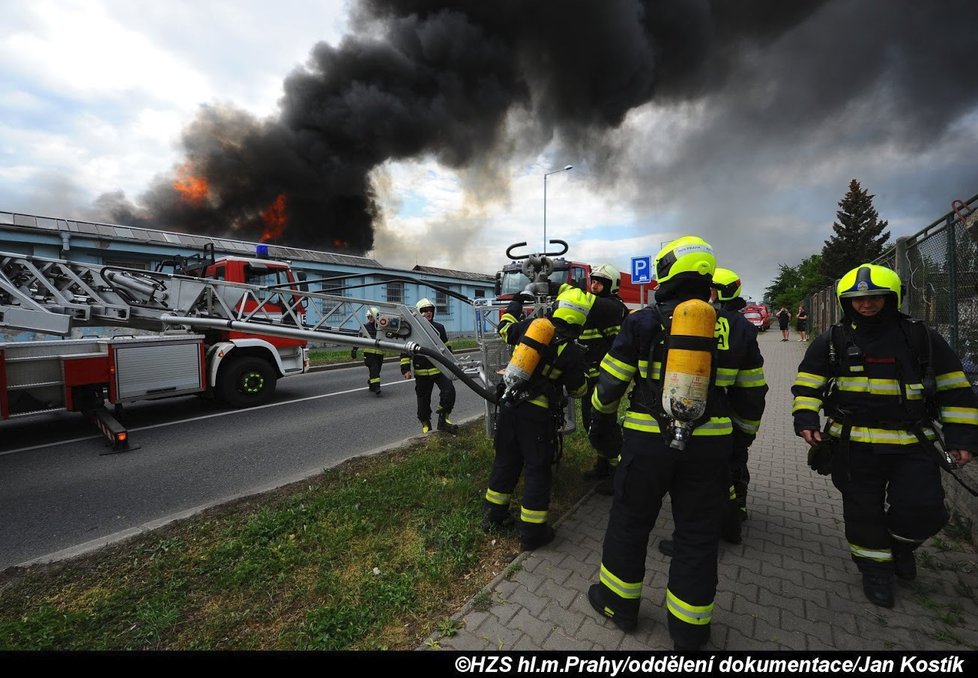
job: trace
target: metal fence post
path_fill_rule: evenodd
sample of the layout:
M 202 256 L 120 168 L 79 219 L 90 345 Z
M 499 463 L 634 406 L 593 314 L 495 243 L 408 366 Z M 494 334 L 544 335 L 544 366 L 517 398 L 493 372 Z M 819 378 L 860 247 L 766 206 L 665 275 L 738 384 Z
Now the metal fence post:
M 896 239 L 895 248 L 895 270 L 903 284 L 905 290 L 909 291 L 909 286 L 910 271 L 907 256 L 907 243 L 909 238 L 906 236 L 901 236 Z M 900 310 L 905 313 L 909 313 L 909 294 L 903 293 L 901 303 Z
M 947 251 L 948 295 L 949 306 L 948 317 L 950 336 L 950 345 L 957 352 L 959 348 L 957 293 L 957 268 L 955 219 L 953 213 L 947 216 Z

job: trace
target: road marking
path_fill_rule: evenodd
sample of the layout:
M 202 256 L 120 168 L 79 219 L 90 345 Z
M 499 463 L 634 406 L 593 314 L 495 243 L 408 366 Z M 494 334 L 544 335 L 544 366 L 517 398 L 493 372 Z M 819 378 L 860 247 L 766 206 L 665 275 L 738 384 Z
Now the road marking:
M 332 467 L 324 467 L 320 465 L 293 474 L 283 479 L 275 480 L 187 509 L 72 546 L 32 558 L 16 565 L 18 567 L 25 567 L 36 564 L 49 563 L 86 554 L 130 537 L 157 529 L 170 523 L 191 517 L 213 507 L 242 498 L 255 496 L 298 482 L 310 479 L 321 474 L 327 469 L 337 466 L 348 459 L 344 459 L 334 463 Z M 418 439 L 423 439 L 424 435 L 414 434 L 399 442 L 374 448 L 352 456 L 374 456 L 407 445 Z M 480 414 L 458 420 L 458 424 L 466 424 L 484 416 Z
M 311 396 L 253 407 L 240 409 L 236 409 L 167 422 L 129 429 L 130 432 L 135 432 L 199 421 L 214 418 L 252 412 L 259 410 L 330 397 L 349 394 L 367 390 L 367 387 L 359 387 L 354 389 Z M 61 441 L 57 441 L 0 452 L 0 457 L 8 455 L 96 439 L 102 439 L 98 434 Z M 414 380 L 400 380 L 381 385 L 389 387 L 395 385 L 409 383 Z

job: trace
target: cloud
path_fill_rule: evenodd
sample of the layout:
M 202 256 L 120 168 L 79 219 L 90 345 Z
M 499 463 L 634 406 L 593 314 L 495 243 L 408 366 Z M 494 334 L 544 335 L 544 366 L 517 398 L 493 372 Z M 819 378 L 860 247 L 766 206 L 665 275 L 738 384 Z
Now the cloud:
M 781 263 L 795 264 L 821 248 L 851 178 L 876 195 L 876 206 L 895 236 L 918 230 L 947 210 L 952 199 L 970 197 L 978 184 L 978 90 L 967 87 L 978 4 L 964 0 L 939 5 L 908 0 L 833 0 L 784 3 L 773 0 L 721 0 L 566 2 L 370 0 L 349 3 L 124 2 L 20 4 L 6 15 L 12 28 L 0 41 L 0 81 L 13 95 L 0 100 L 0 175 L 17 189 L 0 189 L 0 200 L 35 194 L 60 172 L 91 199 L 104 192 L 149 205 L 171 183 L 175 166 L 225 168 L 229 159 L 250 159 L 260 199 L 223 220 L 228 224 L 249 223 L 292 173 L 309 194 L 337 191 L 360 198 L 347 205 L 356 217 L 339 221 L 377 230 L 359 241 L 382 261 L 401 267 L 421 263 L 490 272 L 500 267 L 507 244 L 542 241 L 543 173 L 569 163 L 576 169 L 548 179 L 548 236 L 567 238 L 575 259 L 627 267 L 631 256 L 654 254 L 664 240 L 693 231 L 713 242 L 724 264 L 742 273 L 748 293 L 759 297 Z M 75 64 L 53 40 L 65 32 L 66 16 L 118 49 L 93 48 Z M 104 82 L 77 70 L 82 65 L 108 68 Z M 263 153 L 239 152 L 248 139 Z M 315 229 L 298 236 L 315 247 Z M 111 64 L 113 51 L 131 63 Z M 561 23 L 547 20 L 559 7 Z M 311 224 L 321 211 L 308 209 Z

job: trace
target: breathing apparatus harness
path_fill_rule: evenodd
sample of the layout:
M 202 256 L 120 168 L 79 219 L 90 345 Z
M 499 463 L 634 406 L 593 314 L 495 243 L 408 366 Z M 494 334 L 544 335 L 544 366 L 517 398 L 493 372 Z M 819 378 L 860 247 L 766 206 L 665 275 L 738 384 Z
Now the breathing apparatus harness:
M 933 363 L 933 348 L 930 332 L 925 323 L 900 313 L 897 320 L 902 335 L 911 352 L 916 358 L 920 371 L 923 400 L 923 417 L 906 420 L 887 420 L 863 415 L 840 407 L 837 402 L 838 387 L 837 382 L 844 367 L 864 359 L 862 351 L 855 341 L 850 323 L 846 321 L 835 323 L 829 329 L 828 356 L 831 374 L 826 382 L 823 393 L 823 408 L 827 416 L 822 435 L 823 442 L 809 449 L 809 465 L 823 476 L 831 473 L 831 458 L 833 454 L 850 455 L 850 439 L 852 426 L 888 426 L 904 428 L 912 432 L 924 450 L 932 456 L 938 465 L 973 496 L 978 496 L 977 492 L 962 481 L 953 471 L 958 467 L 947 450 L 940 423 L 940 408 L 937 398 L 938 389 Z M 899 382 L 898 397 L 899 407 L 905 412 L 907 403 L 905 399 L 907 382 L 897 359 L 891 359 L 896 362 Z M 834 423 L 840 424 L 839 437 L 834 441 L 830 439 L 829 430 Z M 924 430 L 925 426 L 935 432 L 935 440 L 929 439 Z M 840 346 L 845 359 L 840 360 Z
M 648 357 L 648 372 L 645 379 L 636 380 L 637 388 L 633 391 L 631 407 L 641 413 L 651 415 L 656 421 L 666 444 L 670 446 L 673 441 L 673 429 L 674 419 L 665 409 L 663 402 L 663 386 L 668 355 L 670 349 L 683 349 L 704 350 L 704 343 L 689 337 L 672 335 L 671 328 L 674 308 L 677 304 L 673 302 L 656 303 L 656 309 L 659 316 L 658 326 L 651 336 Z M 716 386 L 717 352 L 716 340 L 714 338 L 709 348 L 711 355 L 710 384 L 705 412 L 701 416 L 689 423 L 689 429 L 693 430 L 720 412 L 727 410 L 725 391 Z M 661 341 L 663 348 L 658 373 L 653 372 L 656 348 Z

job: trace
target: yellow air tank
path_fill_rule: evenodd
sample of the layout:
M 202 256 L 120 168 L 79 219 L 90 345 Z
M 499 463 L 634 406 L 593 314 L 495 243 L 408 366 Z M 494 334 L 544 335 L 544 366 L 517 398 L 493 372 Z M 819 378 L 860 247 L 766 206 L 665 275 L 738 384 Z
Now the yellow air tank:
M 529 326 L 515 349 L 503 375 L 503 382 L 505 389 L 500 401 L 505 402 L 515 398 L 515 391 L 527 383 L 539 364 L 541 357 L 541 353 L 552 341 L 555 331 L 553 323 L 548 318 L 537 318 Z
M 712 305 L 704 301 L 692 299 L 678 305 L 673 314 L 662 389 L 662 404 L 665 411 L 673 420 L 671 447 L 682 450 L 692 430 L 691 424 L 705 414 L 710 385 L 713 353 L 716 345 L 714 334 L 716 319 L 716 313 Z

